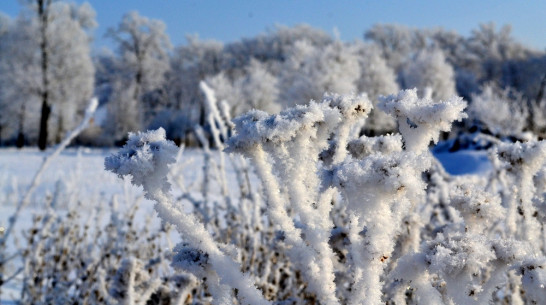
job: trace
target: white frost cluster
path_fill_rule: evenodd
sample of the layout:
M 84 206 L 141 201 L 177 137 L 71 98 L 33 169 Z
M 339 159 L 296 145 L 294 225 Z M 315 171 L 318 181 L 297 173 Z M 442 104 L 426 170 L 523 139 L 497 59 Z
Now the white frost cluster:
M 435 102 L 430 99 L 418 97 L 416 89 L 401 91 L 397 95 L 392 95 L 382 98 L 378 106 L 379 108 L 397 118 L 399 129 L 403 137 L 407 149 L 414 151 L 421 152 L 428 148 L 430 142 L 438 142 L 440 131 L 450 131 L 452 122 L 461 120 L 467 116 L 463 111 L 467 104 L 459 97 L 453 97 L 441 102 Z
M 363 136 L 355 140 L 350 141 L 347 148 L 352 155 L 355 159 L 361 159 L 374 153 L 384 154 L 388 154 L 402 151 L 402 137 L 398 134 L 394 135 L 389 135 L 373 137 L 369 137 Z
M 311 102 L 309 105 L 299 105 L 283 111 L 277 115 L 270 115 L 262 111 L 254 110 L 234 120 L 238 131 L 236 135 L 230 139 L 230 149 L 241 149 L 252 146 L 258 143 L 267 142 L 271 142 L 276 144 L 288 141 L 294 138 L 299 134 L 308 130 L 313 130 L 316 134 L 320 129 L 331 130 L 339 124 L 342 119 L 353 119 L 366 116 L 372 108 L 371 104 L 365 95 L 361 96 L 352 96 L 326 95 L 322 103 Z
M 149 199 L 154 199 L 158 191 L 167 193 L 170 189 L 170 185 L 167 180 L 167 174 L 169 170 L 169 165 L 175 162 L 178 149 L 173 142 L 165 140 L 165 130 L 161 128 L 154 131 L 130 133 L 128 141 L 117 154 L 110 156 L 105 159 L 105 168 L 121 177 L 126 176 L 131 176 L 131 180 L 133 184 L 143 187 Z

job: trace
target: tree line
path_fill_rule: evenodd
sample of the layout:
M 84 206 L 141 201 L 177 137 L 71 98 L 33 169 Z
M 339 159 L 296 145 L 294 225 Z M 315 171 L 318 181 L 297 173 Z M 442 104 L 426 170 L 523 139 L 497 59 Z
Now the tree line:
M 480 25 L 466 37 L 446 29 L 420 29 L 391 24 L 378 24 L 364 32 L 362 39 L 345 42 L 321 30 L 305 25 L 291 27 L 279 26 L 255 36 L 228 43 L 188 36 L 186 45 L 172 46 L 164 22 L 145 17 L 136 12 L 127 13 L 117 26 L 110 28 L 106 35 L 116 43 L 116 49 L 91 52 L 92 32 L 97 25 L 93 8 L 87 2 L 81 5 L 53 0 L 27 0 L 19 16 L 12 19 L 0 13 L 0 143 L 4 145 L 38 145 L 41 149 L 59 142 L 80 120 L 89 99 L 93 96 L 99 97 L 100 105 L 94 125 L 79 137 L 79 144 L 107 146 L 124 143 L 127 132 L 163 127 L 170 139 L 188 144 L 195 143 L 195 125 L 206 126 L 204 98 L 198 87 L 203 79 L 214 89 L 220 100 L 225 100 L 230 114 L 235 116 L 251 109 L 259 109 L 274 113 L 291 106 L 321 99 L 325 91 L 343 94 L 366 92 L 375 105 L 378 96 L 396 93 L 399 89 L 418 88 L 421 95 L 441 100 L 457 94 L 465 98 L 475 110 L 472 123 L 491 129 L 485 117 L 491 117 L 491 108 L 472 106 L 473 101 L 500 100 L 508 116 L 517 114 L 521 123 L 518 132 L 530 131 L 540 136 L 546 132 L 546 108 L 543 91 L 546 83 L 546 53 L 521 44 L 511 35 L 510 26 L 496 27 L 493 23 Z M 392 118 L 378 112 L 372 113 L 363 129 L 367 134 L 380 134 L 395 130 L 396 124 Z

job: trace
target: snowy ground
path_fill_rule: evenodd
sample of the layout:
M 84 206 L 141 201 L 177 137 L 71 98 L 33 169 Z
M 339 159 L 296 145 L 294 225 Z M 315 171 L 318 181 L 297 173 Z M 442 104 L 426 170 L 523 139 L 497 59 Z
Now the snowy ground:
M 120 205 L 131 204 L 138 199 L 143 214 L 153 211 L 152 202 L 142 198 L 142 189 L 132 185 L 128 180 L 122 180 L 114 174 L 104 170 L 104 158 L 116 150 L 110 149 L 98 149 L 80 148 L 64 150 L 43 174 L 38 187 L 33 194 L 29 205 L 22 214 L 22 219 L 18 223 L 20 228 L 24 228 L 30 221 L 33 211 L 38 211 L 43 209 L 44 198 L 53 198 L 54 204 L 57 210 L 65 210 L 67 202 L 80 203 L 82 209 L 95 209 L 97 204 L 109 204 L 115 195 Z M 52 151 L 41 152 L 36 149 L 29 149 L 19 150 L 11 149 L 0 149 L 0 227 L 5 227 L 17 203 L 26 192 L 35 174 L 39 168 L 43 160 Z M 202 153 L 198 150 L 186 149 L 183 154 L 176 171 L 182 174 L 182 179 L 188 184 L 201 179 L 202 175 L 203 159 Z M 227 166 L 228 176 L 231 168 Z M 178 190 L 174 186 L 175 196 Z
M 93 208 L 97 202 L 109 202 L 113 196 L 134 198 L 141 195 L 141 190 L 111 173 L 104 170 L 104 158 L 115 151 L 111 149 L 98 149 L 81 148 L 65 150 L 46 171 L 42 177 L 39 186 L 32 197 L 29 209 L 40 209 L 45 196 L 51 196 L 57 198 L 60 206 L 65 202 L 81 202 L 84 207 Z M 10 213 L 18 200 L 26 191 L 34 175 L 40 166 L 44 157 L 51 152 L 41 152 L 36 149 L 29 149 L 19 150 L 11 149 L 0 149 L 0 226 L 5 226 Z M 443 152 L 435 154 L 449 173 L 454 175 L 469 174 L 482 174 L 488 171 L 491 167 L 485 151 L 460 151 L 456 153 Z M 183 154 L 179 163 L 181 167 L 180 173 L 187 184 L 200 179 L 202 175 L 203 158 L 201 151 L 194 149 L 186 149 Z M 151 207 L 151 203 L 144 200 L 144 205 Z M 230 173 L 230 168 L 228 163 L 228 176 Z
M 92 207 L 94 203 L 109 201 L 114 194 L 121 196 L 127 195 L 138 196 L 141 191 L 127 182 L 120 179 L 113 174 L 104 170 L 104 158 L 115 151 L 111 149 L 98 149 L 81 148 L 65 150 L 46 171 L 42 177 L 39 186 L 32 197 L 31 207 L 39 208 L 44 196 L 60 197 L 57 202 L 81 202 L 85 205 Z M 36 149 L 29 149 L 19 150 L 11 149 L 0 149 L 0 207 L 3 213 L 0 214 L 0 225 L 5 224 L 10 210 L 27 189 L 34 175 L 40 166 L 44 157 L 51 152 L 41 152 Z M 482 174 L 491 168 L 485 151 L 463 151 L 455 153 L 444 152 L 435 154 L 449 173 L 454 175 L 471 174 Z M 181 157 L 180 164 L 182 168 L 180 172 L 187 183 L 200 179 L 203 165 L 202 153 L 195 149 L 186 149 Z M 230 173 L 230 169 L 228 164 L 228 176 Z
M 116 150 L 109 149 L 95 149 L 81 148 L 79 149 L 68 149 L 64 151 L 60 155 L 45 172 L 36 191 L 32 197 L 31 206 L 36 206 L 37 201 L 42 203 L 44 196 L 70 196 L 64 200 L 57 200 L 61 202 L 66 201 L 74 202 L 78 201 L 91 205 L 95 202 L 102 202 L 101 198 L 110 199 L 112 195 L 117 194 L 122 195 L 128 191 L 138 195 L 141 191 L 120 179 L 114 174 L 104 170 L 104 158 Z M 27 189 L 34 175 L 40 166 L 44 157 L 51 152 L 44 153 L 34 149 L 17 150 L 13 149 L 0 149 L 0 198 L 1 206 L 13 204 Z M 198 150 L 185 150 L 180 162 L 185 168 L 182 172 L 184 179 L 190 180 L 197 179 L 200 174 L 203 162 L 201 154 Z
M 80 202 L 83 209 L 87 208 L 92 209 L 98 204 L 107 204 L 112 201 L 112 196 L 118 196 L 120 203 L 129 202 L 141 195 L 141 190 L 120 179 L 115 175 L 104 170 L 104 158 L 115 150 L 109 149 L 96 149 L 81 148 L 66 150 L 55 160 L 50 168 L 44 173 L 39 186 L 32 197 L 31 204 L 24 212 L 18 223 L 16 237 L 20 235 L 21 230 L 30 226 L 33 212 L 42 210 L 45 197 L 56 198 L 59 210 L 65 209 L 64 202 Z M 10 149 L 0 149 L 0 227 L 5 227 L 10 216 L 18 200 L 26 191 L 34 175 L 40 166 L 44 157 L 52 152 L 50 150 L 44 153 L 32 148 L 20 150 Z M 439 153 L 435 155 L 444 165 L 448 172 L 455 175 L 466 174 L 482 174 L 491 168 L 485 151 L 461 151 L 456 153 Z M 203 158 L 201 150 L 189 149 L 184 152 L 178 166 L 186 185 L 190 185 L 194 181 L 200 181 L 202 176 Z M 0 303 L 5 304 L 11 299 L 10 295 L 17 295 L 17 283 L 3 287 L 2 297 Z M 143 199 L 139 202 L 141 214 L 152 213 L 152 203 Z M 16 249 L 12 242 L 8 247 L 10 254 Z M 228 165 L 227 170 L 228 175 L 235 176 Z M 228 177 L 228 181 L 233 181 L 234 177 Z M 10 270 L 16 266 L 8 266 Z

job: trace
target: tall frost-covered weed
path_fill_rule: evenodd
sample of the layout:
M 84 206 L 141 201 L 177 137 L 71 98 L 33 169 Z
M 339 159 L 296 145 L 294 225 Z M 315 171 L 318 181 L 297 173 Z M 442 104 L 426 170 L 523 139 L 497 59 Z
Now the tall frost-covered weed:
M 223 148 L 228 128 L 233 128 L 234 134 L 227 142 L 226 153 L 220 151 L 220 164 L 208 157 L 204 170 L 212 178 L 205 183 L 202 199 L 187 193 L 179 198 L 173 198 L 167 176 L 169 167 L 175 162 L 177 151 L 173 143 L 165 140 L 165 132 L 161 130 L 130 134 L 128 143 L 118 153 L 106 159 L 106 168 L 121 176 L 131 176 L 134 184 L 142 186 L 148 198 L 156 201 L 155 209 L 162 220 L 175 226 L 181 235 L 182 241 L 174 250 L 172 266 L 189 273 L 202 280 L 214 304 L 320 303 L 325 304 L 433 304 L 546 303 L 544 287 L 545 248 L 543 223 L 544 191 L 538 182 L 543 181 L 546 152 L 543 142 L 500 144 L 490 152 L 493 168 L 488 177 L 452 177 L 445 172 L 429 151 L 429 144 L 438 142 L 440 133 L 450 131 L 452 122 L 464 119 L 466 103 L 456 96 L 440 102 L 418 97 L 416 90 L 407 90 L 382 98 L 377 107 L 396 119 L 400 133 L 374 137 L 358 136 L 360 128 L 372 109 L 372 104 L 366 95 L 348 95 L 326 94 L 320 101 L 294 107 L 273 115 L 254 110 L 233 120 L 234 127 L 225 112 L 218 108 L 213 92 L 203 83 L 208 109 L 207 119 L 215 146 Z M 240 193 L 236 195 L 226 187 L 225 166 L 226 159 L 235 166 Z M 261 192 L 248 183 L 248 168 L 238 154 L 250 160 L 261 183 Z M 220 197 L 209 196 L 214 184 L 220 186 Z M 192 203 L 193 213 L 184 212 L 183 202 Z

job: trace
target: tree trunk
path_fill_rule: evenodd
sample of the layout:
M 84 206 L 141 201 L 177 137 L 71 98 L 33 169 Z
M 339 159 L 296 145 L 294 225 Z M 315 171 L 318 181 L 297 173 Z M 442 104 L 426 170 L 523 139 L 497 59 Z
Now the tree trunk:
M 142 85 L 143 74 L 142 61 L 141 57 L 138 53 L 138 46 L 134 48 L 137 52 L 137 56 L 138 63 L 137 70 L 135 76 L 135 88 L 133 93 L 134 105 L 137 109 L 136 114 L 137 116 L 133 119 L 135 119 L 138 125 L 137 129 L 142 129 L 144 121 L 143 117 L 144 117 L 143 113 L 145 109 L 142 104 L 143 84 Z
M 52 0 L 37 0 L 38 8 L 38 16 L 40 21 L 41 41 L 40 45 L 41 57 L 42 90 L 42 104 L 39 133 L 38 144 L 40 150 L 45 150 L 47 145 L 48 133 L 48 122 L 51 111 L 51 106 L 48 99 L 49 95 L 48 64 L 48 46 L 46 34 L 47 34 L 48 18 L 48 11 L 51 1 Z
M 546 86 L 546 74 L 545 74 L 542 79 L 540 85 L 539 90 L 537 94 L 536 101 L 536 105 L 541 105 L 543 97 L 544 97 L 544 90 Z
M 23 147 L 25 143 L 24 126 L 26 106 L 23 102 L 21 109 L 20 116 L 19 114 L 19 119 L 18 134 L 16 140 L 16 147 L 20 149 L 21 148 Z
M 19 131 L 18 134 L 16 141 L 16 147 L 19 149 L 23 148 L 23 147 L 25 143 L 25 137 L 23 132 L 21 131 Z
M 64 136 L 64 124 L 63 115 L 62 111 L 59 111 L 58 115 L 57 130 L 55 134 L 55 143 L 60 143 L 62 140 Z

